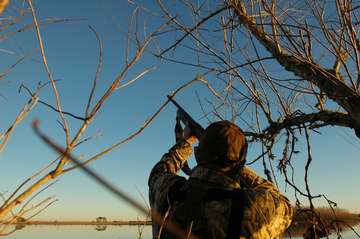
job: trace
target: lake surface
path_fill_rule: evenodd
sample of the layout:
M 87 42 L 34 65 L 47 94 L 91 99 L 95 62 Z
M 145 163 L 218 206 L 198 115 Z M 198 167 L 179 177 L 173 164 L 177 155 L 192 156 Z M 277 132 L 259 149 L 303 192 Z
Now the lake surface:
M 142 237 L 139 237 L 139 226 L 107 226 L 105 230 L 99 231 L 94 226 L 26 226 L 25 228 L 21 229 L 10 235 L 2 238 L 21 239 L 88 239 L 140 239 L 138 238 L 147 239 L 151 239 L 151 226 L 143 226 Z M 349 230 L 342 233 L 342 239 L 351 239 L 358 238 L 354 232 Z M 360 233 L 360 225 L 354 227 L 357 233 Z M 329 237 L 329 238 L 333 239 L 337 238 L 336 234 Z M 299 239 L 302 237 L 291 237 L 295 239 Z
M 107 226 L 105 231 L 100 231 L 96 230 L 94 226 L 27 226 L 4 238 L 19 239 L 84 239 L 134 239 L 139 238 L 138 226 Z M 144 226 L 143 231 L 143 235 L 142 239 L 151 239 L 151 226 Z

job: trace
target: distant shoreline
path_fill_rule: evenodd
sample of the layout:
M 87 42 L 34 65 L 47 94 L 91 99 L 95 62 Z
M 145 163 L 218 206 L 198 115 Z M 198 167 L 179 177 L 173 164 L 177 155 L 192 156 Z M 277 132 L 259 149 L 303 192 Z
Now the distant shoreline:
M 12 225 L 19 230 L 27 226 L 94 226 L 96 230 L 101 231 L 106 230 L 107 226 L 150 226 L 152 222 L 149 220 L 141 220 L 119 221 L 66 221 L 59 221 L 55 220 L 53 221 L 39 220 L 34 221 L 16 222 L 12 223 Z M 293 222 L 289 228 L 285 231 L 283 235 L 292 237 L 303 236 L 309 226 L 307 221 L 298 220 Z M 344 231 L 349 230 L 354 226 L 359 225 L 360 221 L 358 218 L 348 218 L 348 220 L 342 220 L 338 221 L 337 225 L 339 229 Z M 329 235 L 335 232 L 335 228 L 331 227 L 327 228 Z M 0 225 L 3 224 L 8 224 L 0 221 Z
M 119 225 L 117 226 L 124 225 L 151 225 L 151 221 L 106 221 L 102 222 L 92 221 L 58 221 L 54 220 L 56 221 L 35 221 L 17 222 L 11 223 L 14 225 L 49 225 L 64 226 L 73 225 L 77 226 L 81 225 L 85 226 L 86 225 L 116 225 L 114 226 Z M 2 224 L 1 221 L 0 224 Z

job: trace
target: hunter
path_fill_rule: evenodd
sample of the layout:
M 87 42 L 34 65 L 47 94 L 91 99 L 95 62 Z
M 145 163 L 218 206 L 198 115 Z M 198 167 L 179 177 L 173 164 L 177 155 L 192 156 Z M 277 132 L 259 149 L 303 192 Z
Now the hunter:
M 170 232 L 164 229 L 168 220 L 179 226 L 182 230 L 202 239 L 232 239 L 252 238 L 256 239 L 279 238 L 284 231 L 289 227 L 293 214 L 293 210 L 287 198 L 283 196 L 271 182 L 260 177 L 251 169 L 245 165 L 247 149 L 247 142 L 243 131 L 236 125 L 228 121 L 220 121 L 211 124 L 207 127 L 199 140 L 199 145 L 194 150 L 197 166 L 192 170 L 188 179 L 177 174 L 183 168 L 193 151 L 192 146 L 197 140 L 192 134 L 190 129 L 187 125 L 183 132 L 182 137 L 178 138 L 177 142 L 161 159 L 153 168 L 149 177 L 149 197 L 151 209 L 166 218 L 161 226 L 153 220 L 152 226 L 154 239 L 173 239 L 178 238 Z

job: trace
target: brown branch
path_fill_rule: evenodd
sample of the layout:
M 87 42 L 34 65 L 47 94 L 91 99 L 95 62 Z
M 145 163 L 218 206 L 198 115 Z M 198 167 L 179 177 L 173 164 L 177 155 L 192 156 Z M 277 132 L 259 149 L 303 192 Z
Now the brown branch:
M 111 84 L 101 98 L 100 98 L 91 111 L 89 115 L 89 118 L 93 118 L 104 103 L 116 89 L 119 85 L 120 82 L 124 77 L 131 67 L 135 65 L 145 50 L 145 49 L 153 38 L 156 33 L 169 24 L 170 24 L 170 22 L 166 22 L 166 23 L 157 28 L 152 34 L 147 37 L 144 41 L 138 48 L 135 54 L 135 55 L 132 59 L 125 67 L 121 72 Z
M 321 121 L 329 125 L 333 125 L 351 128 L 353 127 L 353 120 L 348 114 L 344 113 L 328 111 L 320 111 L 315 113 L 295 115 L 291 115 L 279 122 L 274 122 L 267 128 L 263 132 L 270 134 L 278 133 L 281 129 L 290 128 L 296 126 L 300 126 L 307 123 L 313 124 L 319 121 Z
M 13 64 L 6 69 L 1 73 L 0 74 L 0 80 L 10 73 L 12 69 L 13 69 L 26 58 L 24 57 L 22 57 L 19 59 Z
M 271 57 L 267 57 L 259 58 L 255 60 L 251 61 L 247 61 L 246 63 L 238 65 L 222 71 L 220 72 L 219 73 L 219 74 L 224 73 L 226 73 L 232 70 L 243 67 L 249 65 L 250 65 L 257 62 L 261 62 L 265 60 L 275 59 L 274 57 L 270 56 Z
M 144 129 L 148 127 L 152 122 L 163 110 L 169 102 L 168 98 L 161 106 L 149 119 L 145 120 L 144 124 L 135 132 L 130 135 L 124 139 L 117 143 L 116 143 L 100 152 L 95 155 L 87 160 L 84 161 L 80 163 L 83 167 L 84 166 L 93 161 L 110 152 L 116 148 L 117 148 L 123 144 L 127 143 L 141 133 Z M 195 82 L 199 80 L 197 76 L 196 78 L 192 80 L 181 86 L 177 89 L 171 94 L 169 95 L 172 97 Z M 63 170 L 63 174 L 64 173 L 74 170 L 79 166 L 76 165 L 71 167 L 70 167 Z
M 4 149 L 13 132 L 19 123 L 21 123 L 26 116 L 30 113 L 37 103 L 39 98 L 38 98 L 37 94 L 34 94 L 29 101 L 25 104 L 23 108 L 17 116 L 12 124 L 7 130 L 4 135 L 1 135 L 2 141 L 0 145 L 0 154 Z
M 87 19 L 83 18 L 79 18 L 73 19 L 65 18 L 63 19 L 48 19 L 41 21 L 38 22 L 38 25 L 41 26 L 46 26 L 46 25 L 59 23 L 77 21 L 83 21 Z M 34 23 L 33 23 L 26 25 L 14 31 L 12 31 L 8 33 L 0 35 L 0 40 L 3 41 L 4 41 L 10 37 L 18 33 L 21 33 L 28 30 L 32 29 L 36 27 Z M 4 28 L 0 29 L 3 30 Z
M 68 125 L 66 120 L 62 112 L 61 106 L 60 99 L 55 82 L 48 66 L 42 39 L 40 31 L 40 28 L 32 2 L 32 0 L 27 0 L 29 6 L 32 14 L 36 30 L 37 35 L 43 63 L 45 69 L 52 86 L 53 90 L 56 100 L 56 107 L 59 113 L 59 115 L 61 119 L 65 129 L 66 141 L 68 145 L 70 138 L 70 134 Z
M 1 1 L 0 2 L 0 16 L 3 12 L 3 10 L 4 12 L 6 8 L 9 3 L 9 0 L 3 0 Z
M 200 68 L 208 70 L 216 70 L 216 69 L 212 67 L 208 67 L 204 65 L 202 65 L 198 63 L 190 63 L 192 62 L 178 60 L 167 57 L 162 56 L 155 54 L 153 54 L 154 56 L 159 58 L 160 59 L 164 59 L 164 60 L 178 64 Z
M 307 161 L 305 167 L 305 173 L 304 178 L 306 189 L 308 196 L 310 207 L 311 210 L 314 210 L 314 207 L 312 199 L 313 199 L 311 194 L 308 179 L 308 173 L 310 165 L 312 161 L 312 156 L 311 151 L 310 140 L 307 128 L 305 126 L 304 129 L 306 138 L 307 148 L 307 157 L 308 155 Z
M 326 124 L 319 125 L 315 125 L 321 127 L 329 125 L 346 127 L 349 128 L 354 128 L 353 120 L 348 114 L 344 113 L 328 111 L 318 111 L 320 112 L 306 114 L 302 113 L 296 113 L 288 116 L 284 119 L 277 122 L 271 122 L 269 126 L 259 133 L 251 132 L 245 132 L 245 135 L 252 138 L 257 139 L 265 138 L 270 139 L 278 135 L 281 130 L 286 129 L 290 129 L 294 127 L 298 127 L 304 124 L 314 125 L 319 122 L 323 122 Z
M 228 9 L 228 6 L 225 6 L 213 12 L 207 16 L 196 23 L 196 25 L 191 28 L 187 30 L 185 34 L 173 44 L 161 52 L 158 56 L 161 57 L 165 54 L 170 50 L 174 48 L 179 44 L 191 33 L 197 29 L 204 23 L 208 20 L 222 12 Z M 162 6 L 162 4 L 159 0 L 159 5 Z M 168 17 L 172 18 L 169 16 L 168 16 Z
M 70 160 L 86 174 L 97 182 L 118 198 L 124 201 L 145 215 L 148 215 L 148 210 L 140 203 L 116 187 L 99 175 L 94 171 L 85 166 L 77 159 L 68 153 L 69 152 L 56 144 L 49 138 L 39 130 L 38 121 L 33 121 L 33 128 L 35 132 L 44 142 L 61 155 L 63 155 Z M 166 228 L 180 238 L 184 238 L 187 233 L 176 224 L 170 221 L 167 221 Z M 161 224 L 163 220 L 163 216 L 156 211 L 152 211 L 152 218 L 156 223 Z M 197 239 L 199 238 L 192 235 L 188 238 Z
M 360 94 L 349 87 L 340 79 L 326 69 L 322 68 L 320 65 L 310 62 L 306 59 L 301 59 L 298 57 L 290 54 L 284 50 L 279 50 L 274 42 L 261 27 L 258 26 L 255 20 L 246 13 L 245 5 L 239 1 L 231 0 L 230 4 L 239 18 L 240 21 L 259 41 L 276 59 L 285 69 L 292 72 L 296 75 L 301 77 L 305 80 L 316 84 L 328 97 L 336 102 L 348 112 L 353 119 L 357 129 L 360 129 L 360 111 L 358 105 L 360 105 Z
M 37 35 L 44 67 L 49 78 L 56 98 L 56 108 L 54 107 L 60 115 L 62 127 L 66 133 L 65 153 L 61 155 L 55 168 L 38 179 L 29 186 L 18 195 L 17 194 L 19 189 L 28 182 L 27 180 L 15 190 L 14 194 L 9 201 L 4 204 L 0 211 L 0 218 L 4 218 L 6 216 L 16 207 L 23 204 L 26 200 L 41 189 L 41 187 L 47 184 L 64 173 L 63 169 L 66 164 L 70 162 L 67 156 L 70 155 L 74 148 L 83 142 L 85 142 L 80 139 L 87 128 L 106 100 L 109 98 L 119 85 L 121 80 L 122 80 L 130 69 L 141 57 L 147 47 L 153 39 L 157 32 L 161 31 L 161 29 L 167 26 L 171 22 L 166 22 L 158 28 L 141 42 L 132 60 L 124 67 L 120 73 L 111 83 L 100 98 L 90 110 L 89 106 L 89 114 L 83 121 L 78 130 L 70 142 L 70 134 L 66 119 L 64 117 L 64 113 L 61 109 L 60 99 L 56 88 L 55 81 L 52 77 L 51 73 L 47 64 L 45 53 L 40 33 L 39 25 L 32 4 L 32 0 L 27 0 L 32 12 Z M 32 93 L 30 90 L 23 86 L 33 98 L 37 95 Z M 42 86 L 38 86 L 38 92 Z M 147 121 L 144 126 L 149 124 Z M 135 135 L 128 139 L 129 140 L 135 136 Z M 73 117 L 75 115 L 69 114 Z
M 89 25 L 90 30 L 95 34 L 96 39 L 98 43 L 99 49 L 99 61 L 96 72 L 95 77 L 93 81 L 93 83 L 88 101 L 85 112 L 85 117 L 88 117 L 88 115 L 91 103 L 93 98 L 97 83 L 98 80 L 102 69 L 103 61 L 103 47 L 102 42 L 98 34 L 94 28 L 90 26 Z
M 55 199 L 53 200 L 48 203 L 43 207 L 32 215 L 30 217 L 26 218 L 27 221 L 31 220 L 33 218 L 38 215 L 45 210 L 54 203 L 58 201 L 59 200 Z
M 84 121 L 87 119 L 80 116 L 75 115 L 69 112 L 64 111 L 60 112 L 64 115 L 67 115 L 75 119 L 76 119 Z M 56 112 L 60 113 L 58 109 L 51 105 L 41 100 L 37 101 L 42 104 L 55 111 Z
M 32 93 L 28 87 L 23 84 L 21 84 L 19 88 L 19 92 L 21 92 L 21 89 L 24 88 L 32 98 L 36 97 L 37 101 L 38 102 L 42 104 L 59 113 L 59 110 L 53 106 L 41 100 L 37 99 L 38 98 L 37 95 L 38 95 L 40 90 L 48 84 L 51 82 L 49 81 L 43 84 L 38 86 L 37 91 L 36 93 Z M 64 112 L 61 112 L 65 115 L 67 115 L 79 120 L 85 121 L 86 119 L 82 117 L 78 116 L 75 115 L 69 112 L 62 111 Z M 64 129 L 64 127 L 63 124 L 60 121 L 60 123 Z

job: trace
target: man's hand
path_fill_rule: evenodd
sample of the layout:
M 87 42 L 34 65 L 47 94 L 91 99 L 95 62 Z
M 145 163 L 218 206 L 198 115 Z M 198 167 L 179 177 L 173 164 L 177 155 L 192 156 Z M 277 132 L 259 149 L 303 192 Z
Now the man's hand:
M 183 136 L 186 141 L 191 145 L 192 145 L 196 142 L 197 138 L 195 137 L 191 131 L 191 130 L 188 124 L 186 124 L 186 125 L 183 132 Z

